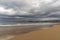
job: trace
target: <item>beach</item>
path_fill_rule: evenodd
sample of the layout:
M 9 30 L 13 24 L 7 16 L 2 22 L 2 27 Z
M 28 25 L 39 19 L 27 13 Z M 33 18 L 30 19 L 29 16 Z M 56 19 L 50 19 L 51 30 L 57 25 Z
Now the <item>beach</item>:
M 60 40 L 60 24 L 56 24 L 58 25 L 51 25 L 53 26 L 49 25 L 31 25 L 25 26 L 27 25 L 23 26 L 19 26 L 7 27 L 9 26 L 5 27 L 0 27 L 0 40 Z
M 48 29 L 40 30 L 30 32 L 23 34 L 21 34 L 17 35 L 13 38 L 9 40 L 60 40 L 60 24 L 58 25 L 53 25 L 53 27 Z

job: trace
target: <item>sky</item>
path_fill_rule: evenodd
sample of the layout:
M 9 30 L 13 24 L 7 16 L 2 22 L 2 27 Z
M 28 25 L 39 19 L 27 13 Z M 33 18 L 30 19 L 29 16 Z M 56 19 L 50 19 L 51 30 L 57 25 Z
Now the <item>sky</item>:
M 39 20 L 41 19 L 39 18 L 44 18 L 40 20 L 46 20 L 45 18 L 47 18 L 49 21 L 51 17 L 52 21 L 53 20 L 57 19 L 60 20 L 60 0 L 0 0 L 0 13 L 0 17 L 4 17 L 3 16 L 5 17 L 10 17 L 19 18 L 23 18 L 25 20 Z M 1 15 L 4 15 L 2 16 Z M 17 15 L 18 15 L 18 16 L 17 17 Z M 29 18 L 30 18 L 31 19 L 29 19 Z M 37 19 L 37 18 L 38 18 L 39 19 Z
M 60 11 L 59 13 L 60 9 L 60 1 L 58 0 L 24 0 L 26 1 L 22 0 L 0 0 L 0 14 L 11 15 L 34 15 L 41 14 L 39 15 L 49 14 L 45 16 L 56 15 L 60 15 Z

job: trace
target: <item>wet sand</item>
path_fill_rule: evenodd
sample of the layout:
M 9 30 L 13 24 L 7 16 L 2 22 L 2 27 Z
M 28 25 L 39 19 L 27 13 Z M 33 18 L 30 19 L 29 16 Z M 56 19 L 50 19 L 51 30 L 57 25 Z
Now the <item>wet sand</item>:
M 52 26 L 48 25 L 29 25 L 25 26 L 27 25 L 23 26 L 24 25 L 20 26 L 14 26 L 10 27 L 12 26 L 8 26 L 4 27 L 6 26 L 0 27 L 0 36 L 7 35 L 15 35 L 28 33 L 34 31 L 40 30 L 44 28 L 50 28 Z
M 48 25 L 21 25 L 23 26 L 19 25 L 21 26 L 0 26 L 0 40 L 8 40 L 12 38 L 16 37 L 16 35 L 23 35 L 27 33 L 29 33 L 33 31 L 41 30 L 43 28 L 50 28 L 52 26 Z
M 9 40 L 60 40 L 60 25 L 54 25 L 53 27 L 48 29 L 40 30 L 29 32 L 25 34 L 21 34 L 17 35 L 12 39 Z

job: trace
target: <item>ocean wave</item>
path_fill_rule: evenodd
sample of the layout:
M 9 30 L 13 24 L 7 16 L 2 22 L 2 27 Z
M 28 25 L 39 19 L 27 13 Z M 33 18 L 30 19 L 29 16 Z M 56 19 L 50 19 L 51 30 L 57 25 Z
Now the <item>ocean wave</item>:
M 0 26 L 20 26 L 31 25 L 48 25 L 59 24 L 57 23 L 25 23 L 21 24 L 23 23 L 19 23 L 17 24 L 0 24 Z

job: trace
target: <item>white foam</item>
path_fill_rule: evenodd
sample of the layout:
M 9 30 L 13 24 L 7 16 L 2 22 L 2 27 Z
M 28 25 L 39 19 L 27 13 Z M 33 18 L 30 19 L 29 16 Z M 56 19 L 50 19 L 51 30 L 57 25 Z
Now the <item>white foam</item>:
M 0 26 L 20 26 L 31 25 L 48 25 L 59 24 L 57 23 L 27 23 L 23 24 L 20 23 L 16 24 L 5 24 L 7 25 L 0 24 Z

